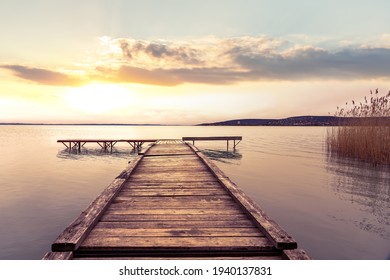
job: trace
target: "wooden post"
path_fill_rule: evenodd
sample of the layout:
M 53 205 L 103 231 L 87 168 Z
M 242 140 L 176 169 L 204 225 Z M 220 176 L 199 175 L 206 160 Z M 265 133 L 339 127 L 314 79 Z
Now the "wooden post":
M 81 152 L 81 142 L 78 142 L 78 152 Z

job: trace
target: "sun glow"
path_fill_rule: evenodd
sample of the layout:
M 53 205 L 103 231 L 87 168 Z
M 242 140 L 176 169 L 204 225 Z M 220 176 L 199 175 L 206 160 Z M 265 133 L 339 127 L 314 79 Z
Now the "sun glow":
M 72 108 L 78 110 L 82 112 L 94 114 L 105 113 L 124 108 L 129 106 L 133 103 L 133 99 L 132 92 L 125 87 L 119 85 L 113 84 L 90 84 L 85 86 L 71 89 L 65 93 L 64 100 L 67 105 Z

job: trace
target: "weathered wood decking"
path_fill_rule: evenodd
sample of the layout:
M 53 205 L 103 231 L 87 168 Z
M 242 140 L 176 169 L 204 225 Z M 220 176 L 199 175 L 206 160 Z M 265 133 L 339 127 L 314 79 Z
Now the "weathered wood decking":
M 273 221 L 232 182 L 205 156 L 193 146 L 178 140 L 156 142 L 143 154 L 131 162 L 127 169 L 120 174 L 112 183 L 52 244 L 52 252 L 46 254 L 44 259 L 113 259 L 118 258 L 132 259 L 148 258 L 203 258 L 278 259 L 309 259 L 304 251 L 297 249 L 297 243 Z

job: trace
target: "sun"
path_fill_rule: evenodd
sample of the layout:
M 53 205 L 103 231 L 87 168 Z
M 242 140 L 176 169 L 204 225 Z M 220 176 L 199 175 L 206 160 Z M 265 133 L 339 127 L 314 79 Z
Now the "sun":
M 67 91 L 64 96 L 64 101 L 70 108 L 78 110 L 82 112 L 93 114 L 106 113 L 110 112 L 130 106 L 133 102 L 132 92 L 125 87 L 115 84 L 110 84 L 94 83 L 81 87 L 73 88 Z

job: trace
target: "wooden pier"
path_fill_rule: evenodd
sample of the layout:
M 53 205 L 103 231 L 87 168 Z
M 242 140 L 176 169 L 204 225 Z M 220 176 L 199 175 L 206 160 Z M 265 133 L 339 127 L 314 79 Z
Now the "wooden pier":
M 81 148 L 87 143 L 96 143 L 104 150 L 109 150 L 112 152 L 113 148 L 117 143 L 124 142 L 130 144 L 130 145 L 133 149 L 134 150 L 141 150 L 143 144 L 149 142 L 149 143 L 154 142 L 158 141 L 157 140 L 147 139 L 120 139 L 116 140 L 102 139 L 67 139 L 63 140 L 57 140 L 58 143 L 62 143 L 68 150 L 76 149 L 81 152 Z
M 227 150 L 229 150 L 229 141 L 233 141 L 233 150 L 235 150 L 237 145 L 242 141 L 242 136 L 213 136 L 211 137 L 182 137 L 182 140 L 185 141 L 192 141 L 192 144 L 195 145 L 195 141 L 226 141 L 227 145 Z
M 45 254 L 44 259 L 202 259 L 310 259 L 305 252 L 297 248 L 297 242 L 283 230 L 277 223 L 272 220 L 215 165 L 201 152 L 194 146 L 179 140 L 161 140 L 154 143 L 142 154 L 132 161 L 128 166 L 77 219 L 66 228 L 52 244 L 52 252 Z

